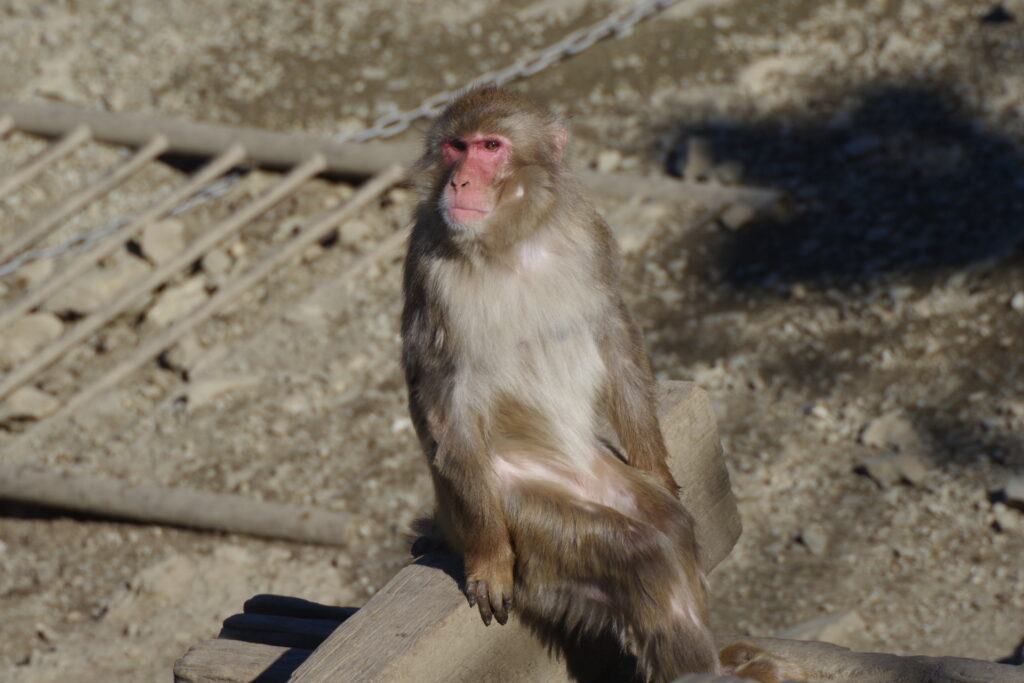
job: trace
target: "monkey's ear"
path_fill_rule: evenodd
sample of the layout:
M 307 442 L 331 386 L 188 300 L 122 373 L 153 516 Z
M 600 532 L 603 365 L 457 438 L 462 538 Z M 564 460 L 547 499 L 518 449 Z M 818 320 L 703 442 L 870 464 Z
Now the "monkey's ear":
M 552 134 L 553 148 L 554 146 L 553 154 L 554 158 L 557 163 L 561 163 L 563 158 L 565 149 L 569 138 L 569 131 L 563 124 L 554 124 Z

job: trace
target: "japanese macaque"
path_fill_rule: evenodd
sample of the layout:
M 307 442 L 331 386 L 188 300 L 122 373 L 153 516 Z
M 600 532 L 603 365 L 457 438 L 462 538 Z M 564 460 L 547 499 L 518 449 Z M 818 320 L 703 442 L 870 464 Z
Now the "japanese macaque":
M 403 357 L 412 419 L 429 463 L 436 494 L 434 526 L 444 545 L 464 558 L 468 604 L 477 607 L 484 622 L 506 623 L 511 609 L 532 623 L 547 624 L 575 637 L 611 633 L 632 656 L 646 681 L 668 681 L 684 673 L 721 671 L 708 624 L 707 596 L 691 516 L 680 502 L 655 411 L 655 384 L 639 331 L 620 296 L 618 251 L 607 224 L 583 197 L 563 161 L 569 132 L 552 113 L 507 90 L 478 88 L 455 100 L 430 130 L 418 169 L 425 196 L 417 209 L 404 272 Z M 619 438 L 621 452 L 597 437 L 599 424 L 609 422 Z

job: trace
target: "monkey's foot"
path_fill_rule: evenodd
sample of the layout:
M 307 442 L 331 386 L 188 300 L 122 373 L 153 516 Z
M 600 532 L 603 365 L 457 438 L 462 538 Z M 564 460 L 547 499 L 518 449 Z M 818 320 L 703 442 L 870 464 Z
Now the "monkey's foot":
M 466 595 L 470 606 L 478 606 L 484 625 L 490 625 L 493 616 L 499 624 L 506 625 L 512 604 L 513 583 L 512 572 L 513 560 L 500 560 L 474 561 L 466 558 Z

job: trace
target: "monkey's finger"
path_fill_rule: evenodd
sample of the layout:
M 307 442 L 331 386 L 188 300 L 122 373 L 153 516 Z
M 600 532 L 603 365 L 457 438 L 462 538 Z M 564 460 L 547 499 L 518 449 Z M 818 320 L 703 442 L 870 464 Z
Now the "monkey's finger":
M 475 593 L 476 589 L 476 581 L 472 580 L 467 580 L 465 593 L 470 606 L 473 607 L 476 605 L 476 597 Z
M 493 609 L 495 618 L 499 624 L 503 625 L 507 624 L 509 611 L 511 606 L 511 595 L 503 592 L 499 595 L 500 601 L 494 605 Z
M 477 596 L 477 602 L 481 617 L 485 625 L 489 626 L 492 620 L 493 614 L 490 602 L 486 594 L 486 588 L 483 588 L 481 592 L 483 594 Z

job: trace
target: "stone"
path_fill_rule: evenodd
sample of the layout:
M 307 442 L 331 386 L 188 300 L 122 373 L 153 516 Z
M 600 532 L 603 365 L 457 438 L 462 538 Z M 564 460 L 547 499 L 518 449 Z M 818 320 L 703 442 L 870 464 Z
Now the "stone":
M 202 379 L 190 385 L 186 393 L 189 411 L 211 404 L 218 398 L 228 393 L 252 388 L 258 386 L 261 382 L 261 378 L 256 375 L 221 375 Z
M 1011 308 L 1015 311 L 1024 313 L 1024 292 L 1018 292 L 1011 298 L 1010 303 Z
M 1012 478 L 1007 481 L 1004 491 L 1007 503 L 1017 507 L 1024 508 L 1024 475 L 1019 475 Z
M 890 487 L 902 481 L 912 485 L 919 485 L 927 478 L 929 470 L 922 460 L 913 454 L 909 453 L 896 453 L 881 456 L 867 460 L 857 466 L 856 471 L 869 477 L 882 488 Z
M 827 642 L 847 647 L 856 642 L 858 637 L 862 635 L 866 627 L 865 622 L 854 609 L 846 612 L 821 617 L 789 628 L 777 634 L 778 638 L 801 640 L 811 640 Z
M 753 221 L 757 216 L 757 210 L 747 204 L 737 203 L 729 206 L 720 216 L 719 221 L 727 228 L 731 230 L 737 230 Z
M 822 525 L 813 523 L 806 526 L 801 533 L 800 538 L 802 542 L 813 555 L 820 556 L 824 555 L 827 549 L 829 536 L 826 530 Z
M 64 329 L 64 323 L 54 315 L 47 313 L 33 313 L 25 316 L 17 320 L 8 327 L 0 337 L 0 365 L 10 367 L 30 357 L 38 350 L 44 347 L 60 337 Z
M 596 171 L 603 173 L 612 173 L 619 169 L 622 161 L 622 157 L 621 153 L 614 149 L 610 149 L 599 152 L 596 163 Z
M 339 232 L 342 242 L 347 244 L 351 244 L 359 242 L 371 233 L 372 229 L 370 225 L 364 221 L 357 219 L 353 219 L 344 222 L 339 228 Z
M 1007 532 L 1019 532 L 1024 531 L 1024 513 L 998 502 L 993 504 L 993 516 L 1000 529 Z
M 0 423 L 16 419 L 22 419 L 39 420 L 55 412 L 60 406 L 60 402 L 53 396 L 33 386 L 24 386 L 10 394 L 0 407 Z
M 921 439 L 914 425 L 901 412 L 890 412 L 870 422 L 861 433 L 861 442 L 865 445 L 875 448 L 892 448 L 904 452 L 921 448 Z
M 229 273 L 233 264 L 232 258 L 223 249 L 214 249 L 205 255 L 202 260 L 202 266 L 204 271 L 210 275 L 216 277 L 222 276 Z
M 207 295 L 204 280 L 197 278 L 191 278 L 179 284 L 169 287 L 162 292 L 158 300 L 149 310 L 146 315 L 147 320 L 158 326 L 164 326 L 183 316 L 195 308 L 207 299 Z
M 694 136 L 688 139 L 686 159 L 682 174 L 685 180 L 693 182 L 707 180 L 711 174 L 714 167 L 714 161 L 710 141 L 704 138 Z
M 103 266 L 87 273 L 77 280 L 74 286 L 65 287 L 45 304 L 46 309 L 59 312 L 70 311 L 78 313 L 88 313 L 96 311 L 127 287 L 147 274 L 151 268 L 146 261 L 126 253 L 122 253 L 112 258 Z
M 23 287 L 32 288 L 48 278 L 53 272 L 55 267 L 53 259 L 43 258 L 22 265 L 14 274 L 14 282 Z
M 206 351 L 199 341 L 197 335 L 193 332 L 189 332 L 164 355 L 163 361 L 171 368 L 178 371 L 190 371 Z
M 179 219 L 169 218 L 147 226 L 144 230 L 140 240 L 140 246 L 143 253 L 153 264 L 161 264 L 170 260 L 185 248 L 185 230 L 184 225 Z

